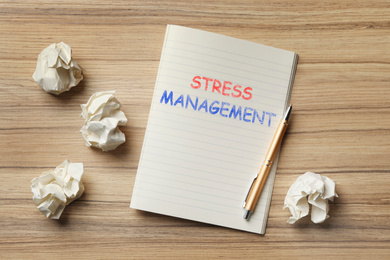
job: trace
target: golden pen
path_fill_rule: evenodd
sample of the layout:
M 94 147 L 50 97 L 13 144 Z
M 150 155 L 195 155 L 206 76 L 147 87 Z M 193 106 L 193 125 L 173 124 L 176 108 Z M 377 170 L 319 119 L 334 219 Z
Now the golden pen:
M 254 210 L 262 190 L 265 183 L 271 167 L 283 138 L 287 128 L 290 115 L 292 109 L 292 105 L 290 105 L 287 110 L 284 116 L 280 122 L 272 141 L 264 161 L 262 166 L 259 172 L 256 177 L 253 181 L 246 198 L 243 207 L 245 210 L 244 219 L 249 220 L 251 214 Z

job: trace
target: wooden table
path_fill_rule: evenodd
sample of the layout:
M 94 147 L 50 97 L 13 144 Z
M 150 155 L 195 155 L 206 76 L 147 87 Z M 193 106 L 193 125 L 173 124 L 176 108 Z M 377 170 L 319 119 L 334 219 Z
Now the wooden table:
M 265 257 L 280 258 L 390 258 L 390 1 L 315 1 L 307 0 L 285 1 L 127 1 L 27 1 L 0 1 L 0 178 L 0 258 L 60 258 L 69 259 L 92 258 L 108 259 L 129 258 L 238 258 L 261 259 Z M 269 217 L 267 232 L 265 236 L 129 209 L 129 205 L 145 130 L 166 27 L 168 23 L 201 29 L 297 52 L 300 58 L 291 100 L 294 105 L 294 114 L 282 147 Z M 86 147 L 78 131 L 83 123 L 80 107 L 94 92 L 114 89 L 130 122 L 123 129 L 128 141 L 114 151 L 106 153 Z M 68 206 L 59 221 L 46 219 L 34 206 L 29 182 L 44 170 L 53 169 L 65 159 L 84 163 L 85 173 L 83 180 L 86 190 L 82 197 Z M 314 225 L 307 217 L 293 225 L 286 224 L 290 212 L 282 209 L 285 194 L 295 179 L 306 171 L 320 173 L 335 180 L 339 197 L 330 207 L 330 218 L 324 224 Z M 74 59 L 85 69 L 83 81 L 70 91 L 57 96 L 47 94 L 32 79 L 38 54 L 51 43 L 63 41 L 72 47 Z

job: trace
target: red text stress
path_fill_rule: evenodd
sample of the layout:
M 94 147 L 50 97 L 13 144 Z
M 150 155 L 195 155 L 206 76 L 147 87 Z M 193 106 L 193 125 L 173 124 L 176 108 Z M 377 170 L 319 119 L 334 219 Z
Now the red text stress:
M 229 81 L 223 81 L 206 77 L 196 76 L 192 79 L 191 87 L 195 89 L 203 89 L 206 91 L 216 92 L 221 94 L 225 96 L 231 96 L 235 98 L 242 98 L 249 101 L 252 97 L 252 87 L 242 87 L 241 85 L 235 84 Z

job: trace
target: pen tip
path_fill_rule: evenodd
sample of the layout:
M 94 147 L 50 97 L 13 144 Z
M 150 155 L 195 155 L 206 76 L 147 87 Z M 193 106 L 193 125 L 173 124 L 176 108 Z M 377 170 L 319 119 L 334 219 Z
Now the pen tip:
M 249 220 L 251 212 L 250 210 L 245 210 L 245 212 L 243 218 L 247 220 Z

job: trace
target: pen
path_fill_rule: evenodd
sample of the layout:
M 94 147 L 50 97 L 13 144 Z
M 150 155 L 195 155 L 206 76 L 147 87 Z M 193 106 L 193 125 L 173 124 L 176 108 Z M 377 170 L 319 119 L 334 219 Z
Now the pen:
M 288 123 L 292 108 L 292 105 L 290 105 L 287 110 L 284 116 L 281 120 L 277 129 L 274 136 L 268 151 L 262 166 L 259 172 L 253 181 L 246 198 L 243 207 L 245 210 L 244 219 L 249 220 L 251 214 L 254 210 L 266 180 L 269 172 L 278 150 L 288 125 Z

